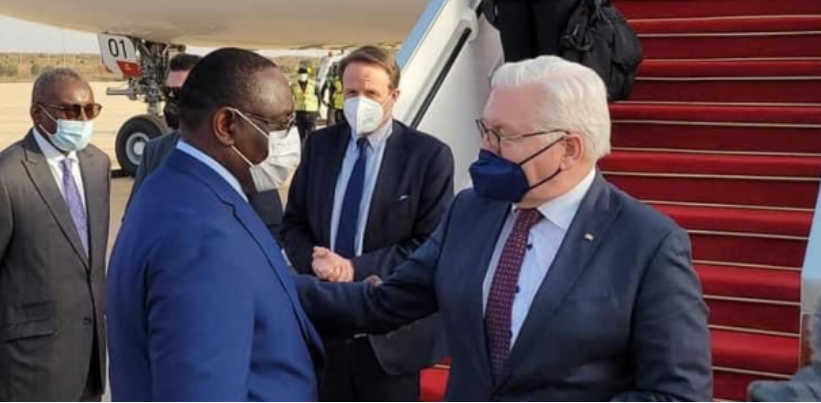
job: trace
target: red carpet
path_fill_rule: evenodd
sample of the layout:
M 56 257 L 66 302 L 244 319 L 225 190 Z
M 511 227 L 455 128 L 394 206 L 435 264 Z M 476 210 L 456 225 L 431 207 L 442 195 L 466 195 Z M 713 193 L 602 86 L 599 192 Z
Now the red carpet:
M 710 311 L 715 382 L 714 391 L 716 399 L 745 400 L 748 383 L 756 379 L 783 379 L 798 370 L 800 314 L 800 277 L 821 176 L 821 0 L 616 0 L 616 4 L 629 16 L 643 43 L 646 58 L 630 102 L 612 106 L 614 153 L 600 164 L 609 179 L 628 193 L 651 203 L 690 232 L 696 266 Z
M 710 311 L 715 399 L 745 401 L 748 383 L 757 379 L 786 379 L 798 369 L 801 283 L 800 276 L 821 179 L 821 0 L 614 0 L 639 33 L 646 54 L 631 100 L 611 106 L 613 154 L 599 164 L 610 182 L 669 216 L 690 232 L 696 266 Z M 423 373 L 423 400 L 442 400 L 448 372 L 440 368 Z

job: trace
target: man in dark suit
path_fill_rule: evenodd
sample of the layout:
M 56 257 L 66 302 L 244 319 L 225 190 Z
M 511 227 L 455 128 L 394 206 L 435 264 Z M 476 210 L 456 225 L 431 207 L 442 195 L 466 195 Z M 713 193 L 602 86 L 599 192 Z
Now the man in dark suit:
M 478 123 L 483 145 L 479 160 L 470 167 L 474 188 L 459 193 L 433 236 L 379 286 L 320 283 L 306 276 L 297 283 L 305 309 L 321 332 L 383 332 L 439 311 L 447 334 L 452 360 L 447 399 L 464 401 L 525 400 L 545 401 L 676 400 L 710 401 L 712 394 L 711 359 L 706 307 L 699 281 L 692 267 L 689 238 L 683 228 L 612 186 L 595 170 L 596 161 L 610 151 L 610 127 L 605 86 L 593 70 L 555 57 L 544 57 L 502 67 L 493 75 L 493 88 L 482 119 Z
M 109 224 L 110 165 L 108 156 L 89 143 L 93 130 L 93 120 L 101 112 L 88 83 L 72 70 L 60 68 L 44 73 L 35 81 L 30 112 L 34 125 L 25 138 L 0 153 L 0 401 L 100 401 L 105 388 L 106 346 L 104 322 L 105 304 L 105 269 Z
M 115 400 L 140 401 L 309 401 L 317 399 L 317 379 L 323 357 L 321 342 L 301 308 L 288 265 L 277 243 L 248 204 L 246 194 L 254 192 L 253 168 L 267 159 L 271 134 L 287 127 L 294 111 L 287 79 L 271 61 L 254 53 L 237 49 L 221 49 L 205 57 L 193 70 L 181 93 L 181 138 L 175 150 L 161 168 L 148 179 L 134 201 L 118 237 L 109 268 L 109 323 L 112 395 Z
M 559 45 L 568 21 L 573 13 L 583 0 L 483 0 L 483 10 L 488 20 L 499 29 L 506 62 L 515 62 L 544 55 L 558 55 Z
M 340 267 L 350 268 L 347 276 L 328 276 L 333 281 L 359 281 L 371 276 L 386 277 L 432 234 L 452 197 L 453 156 L 449 147 L 440 141 L 393 120 L 391 113 L 398 96 L 399 70 L 393 57 L 384 50 L 374 47 L 364 47 L 353 52 L 341 62 L 339 73 L 343 76 L 347 125 L 338 125 L 316 132 L 307 139 L 301 163 L 291 188 L 284 218 L 282 238 L 287 253 L 298 273 L 311 273 L 315 254 L 339 263 Z M 419 371 L 441 357 L 441 346 L 437 341 L 437 318 L 431 318 L 384 337 L 366 337 L 360 335 L 351 340 L 330 340 L 325 343 L 330 362 L 320 392 L 323 401 L 417 401 L 419 396 Z
M 255 183 L 255 191 L 248 195 L 252 206 L 273 236 L 278 239 L 282 219 L 283 209 L 278 189 L 284 184 L 299 162 L 300 154 L 300 142 L 296 134 L 272 141 L 268 158 L 260 167 Z M 172 154 L 180 138 L 177 125 L 179 118 L 179 92 L 189 73 L 199 59 L 196 55 L 180 54 L 171 61 L 169 74 L 166 81 L 169 97 L 165 111 L 166 120 L 173 132 L 152 140 L 147 143 L 138 168 L 127 206 L 129 206 L 145 180 L 153 172 Z

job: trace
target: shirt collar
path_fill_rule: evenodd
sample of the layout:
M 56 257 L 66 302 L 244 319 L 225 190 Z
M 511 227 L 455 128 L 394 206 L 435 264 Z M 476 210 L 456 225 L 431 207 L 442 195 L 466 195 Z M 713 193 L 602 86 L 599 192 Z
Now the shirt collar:
M 35 128 L 32 129 L 35 141 L 46 159 L 49 163 L 56 164 L 60 163 L 62 160 L 67 158 L 71 160 L 75 163 L 79 163 L 77 153 L 73 151 L 66 155 L 55 147 Z
M 181 151 L 198 160 L 213 170 L 227 182 L 231 187 L 235 189 L 240 196 L 247 202 L 248 198 L 244 192 L 238 180 L 228 170 L 215 160 L 198 149 L 188 144 L 182 139 L 180 139 L 177 144 L 176 148 Z
M 573 189 L 539 206 L 538 209 L 543 216 L 563 230 L 568 230 L 584 198 L 593 184 L 596 174 L 596 170 L 594 167 L 584 179 L 577 184 Z
M 381 145 L 389 138 L 393 131 L 393 119 L 389 119 L 384 125 L 365 137 L 368 141 L 372 149 L 377 149 Z M 360 138 L 352 129 L 351 132 L 351 137 L 354 143 Z

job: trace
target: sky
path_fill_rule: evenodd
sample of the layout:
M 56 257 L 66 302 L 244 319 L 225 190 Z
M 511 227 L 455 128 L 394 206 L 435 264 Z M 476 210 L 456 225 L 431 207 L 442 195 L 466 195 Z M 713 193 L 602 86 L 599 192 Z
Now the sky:
M 0 53 L 89 53 L 98 54 L 99 50 L 96 34 L 57 28 L 0 15 Z M 265 55 L 274 56 L 290 55 L 301 56 L 323 56 L 327 52 L 320 50 L 305 50 L 299 51 L 291 50 L 279 51 L 262 51 Z M 207 53 L 210 49 L 191 47 L 187 49 L 190 53 L 201 54 Z

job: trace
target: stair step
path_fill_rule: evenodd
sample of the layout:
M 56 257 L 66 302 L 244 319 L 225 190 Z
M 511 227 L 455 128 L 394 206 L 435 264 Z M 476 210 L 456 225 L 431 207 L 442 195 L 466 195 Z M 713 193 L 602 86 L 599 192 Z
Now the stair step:
M 624 15 L 631 19 L 641 18 L 708 17 L 733 16 L 799 15 L 821 13 L 821 2 L 802 0 L 616 0 L 615 5 Z
M 787 156 L 726 155 L 705 153 L 693 154 L 669 152 L 650 152 L 616 151 L 600 162 L 601 169 L 608 171 L 642 173 L 660 173 L 722 175 L 764 177 L 806 178 L 816 180 L 821 176 L 821 157 Z
M 807 237 L 813 213 L 797 211 L 775 211 L 751 209 L 665 205 L 653 205 L 659 211 L 669 216 L 688 230 L 691 239 L 694 259 L 698 261 L 720 262 L 798 268 L 802 267 L 806 250 Z
M 801 285 L 801 277 L 800 272 L 794 271 L 755 269 L 729 266 L 697 265 L 695 267 L 706 295 L 712 295 L 743 298 L 754 298 L 797 302 L 800 301 Z
M 732 401 L 745 401 L 747 396 L 747 388 L 751 382 L 759 380 L 784 380 L 780 378 L 775 378 L 728 372 L 718 370 L 714 370 L 714 399 L 718 399 Z
M 797 336 L 800 331 L 800 307 L 798 301 L 789 304 L 776 301 L 731 299 L 706 295 L 705 299 L 710 311 L 709 324 L 728 327 L 746 329 L 753 331 L 778 332 Z
M 813 57 L 821 56 L 821 15 L 790 15 L 786 16 L 747 17 L 715 19 L 689 18 L 642 20 L 631 21 L 631 24 L 639 35 L 646 59 L 715 59 L 738 58 L 780 58 Z
M 713 365 L 719 367 L 785 375 L 792 375 L 798 368 L 799 339 L 791 337 L 760 335 L 718 330 L 711 330 L 711 339 L 713 355 Z
M 630 100 L 637 101 L 694 102 L 753 103 L 821 104 L 821 60 L 793 61 L 685 61 L 677 62 L 658 60 L 648 60 L 642 64 Z
M 614 147 L 657 149 L 700 150 L 738 152 L 795 153 L 808 153 L 821 155 L 821 107 L 710 106 L 694 105 L 655 105 L 640 103 L 622 103 L 611 105 L 610 110 L 613 121 L 612 143 Z
M 798 211 L 770 211 L 751 209 L 679 206 L 671 205 L 653 205 L 655 209 L 669 216 L 685 229 L 692 230 L 755 234 L 795 237 L 808 237 L 813 218 L 813 213 Z

